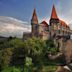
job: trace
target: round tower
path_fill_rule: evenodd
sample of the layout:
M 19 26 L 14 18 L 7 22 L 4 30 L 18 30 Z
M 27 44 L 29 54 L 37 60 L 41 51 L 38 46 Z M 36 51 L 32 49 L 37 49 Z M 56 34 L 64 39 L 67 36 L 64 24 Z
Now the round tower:
M 59 21 L 59 19 L 56 12 L 55 6 L 53 5 L 51 16 L 50 21 L 50 34 L 51 38 L 54 38 L 56 36 L 57 30 L 56 32 Z

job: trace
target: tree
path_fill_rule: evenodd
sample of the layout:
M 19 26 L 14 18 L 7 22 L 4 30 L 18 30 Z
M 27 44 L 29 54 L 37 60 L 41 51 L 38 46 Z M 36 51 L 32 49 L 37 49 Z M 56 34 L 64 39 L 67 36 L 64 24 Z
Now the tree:
M 3 50 L 1 58 L 2 66 L 2 68 L 8 67 L 10 62 L 13 51 L 13 49 L 11 48 L 7 48 Z
M 43 49 L 44 49 L 46 45 L 44 41 L 39 38 L 34 38 L 36 37 L 32 38 L 31 38 L 27 40 L 24 42 L 25 46 L 25 49 L 27 49 L 27 55 L 32 58 L 33 65 L 37 67 L 39 70 L 43 65 L 43 60 L 42 62 L 43 58 L 42 60 L 43 56 Z
M 59 52 L 59 48 L 56 47 L 53 41 L 54 40 L 47 40 L 46 43 L 46 50 L 48 53 L 55 54 L 58 52 Z

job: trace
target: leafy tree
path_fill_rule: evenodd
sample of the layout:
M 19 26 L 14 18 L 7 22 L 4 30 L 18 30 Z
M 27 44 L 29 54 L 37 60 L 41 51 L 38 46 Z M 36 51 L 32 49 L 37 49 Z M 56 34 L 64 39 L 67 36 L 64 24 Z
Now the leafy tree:
M 21 72 L 21 69 L 20 68 L 12 67 L 8 67 L 4 69 L 3 68 L 2 72 Z
M 8 67 L 10 62 L 13 50 L 12 48 L 7 48 L 3 50 L 1 58 L 2 66 L 3 68 Z
M 53 41 L 54 40 L 47 40 L 46 43 L 46 49 L 47 53 L 56 54 L 58 51 L 59 53 L 59 48 L 56 47 Z
M 25 43 L 25 47 L 27 50 L 28 56 L 32 58 L 32 61 L 35 67 L 36 65 L 37 69 L 40 69 L 43 65 L 43 60 L 42 62 L 43 55 L 42 57 L 43 53 L 43 49 L 44 49 L 46 44 L 45 43 L 44 41 L 38 38 L 34 38 L 36 37 L 29 39 L 24 42 Z
M 44 68 L 42 67 L 46 64 L 43 62 L 48 62 L 48 57 L 46 56 L 48 53 L 49 52 L 53 53 L 57 52 L 57 49 L 54 44 L 52 40 L 50 40 L 44 41 L 39 38 L 36 38 L 34 37 L 27 40 L 23 41 L 22 40 L 17 38 L 11 39 L 4 43 L 0 44 L 0 47 L 2 47 L 4 48 L 0 50 L 0 66 L 1 64 L 2 68 L 4 68 L 8 67 L 10 62 L 13 63 L 10 65 L 15 66 L 19 67 L 17 66 L 19 66 L 25 70 L 26 69 L 30 69 L 31 71 L 32 72 L 34 72 L 32 70 L 34 69 L 34 71 L 39 72 Z M 20 60 L 22 61 L 19 61 Z

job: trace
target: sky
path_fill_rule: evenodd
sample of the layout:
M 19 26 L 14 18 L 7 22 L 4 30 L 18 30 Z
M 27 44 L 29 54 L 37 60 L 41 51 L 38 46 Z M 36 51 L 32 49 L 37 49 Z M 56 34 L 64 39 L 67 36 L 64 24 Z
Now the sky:
M 22 36 L 23 34 L 23 32 L 31 32 L 31 24 L 30 24 L 34 8 L 36 8 L 37 15 L 38 17 L 39 23 L 43 21 L 44 19 L 48 24 L 49 22 L 49 20 L 50 18 L 53 5 L 55 5 L 56 11 L 59 18 L 60 19 L 64 21 L 68 24 L 70 24 L 71 29 L 72 27 L 72 0 L 0 0 L 0 35 L 5 36 Z
M 72 22 L 71 17 L 72 19 L 72 3 L 71 5 L 72 1 L 72 0 L 0 0 L 0 16 L 7 16 L 16 18 L 21 20 L 24 21 L 30 22 L 32 15 L 34 7 L 35 9 L 36 7 L 38 17 L 39 19 L 39 21 L 44 20 L 46 20 L 48 23 L 48 21 L 50 17 L 53 4 L 55 5 L 57 13 L 59 17 L 59 18 L 63 19 L 68 23 Z
M 48 14 L 50 9 L 51 9 L 52 4 L 53 6 L 53 2 L 50 0 L 45 0 L 47 1 L 43 0 L 0 0 L 0 15 L 5 16 L 9 16 L 14 17 L 20 19 L 24 21 L 30 21 L 33 11 L 34 7 L 37 9 L 38 16 L 41 18 L 46 16 L 46 14 Z

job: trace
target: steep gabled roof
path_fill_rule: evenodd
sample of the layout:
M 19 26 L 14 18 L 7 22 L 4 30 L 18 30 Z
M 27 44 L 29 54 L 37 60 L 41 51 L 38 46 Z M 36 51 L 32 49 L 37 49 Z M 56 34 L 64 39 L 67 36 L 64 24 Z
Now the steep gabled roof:
M 68 27 L 69 29 L 69 27 L 63 20 L 59 20 L 61 25 L 65 27 Z
M 44 25 L 42 26 L 48 27 L 48 25 L 46 21 L 43 21 L 40 23 Z
M 53 6 L 51 16 L 51 20 L 53 18 L 54 19 L 58 19 L 58 17 L 56 11 L 54 4 Z

